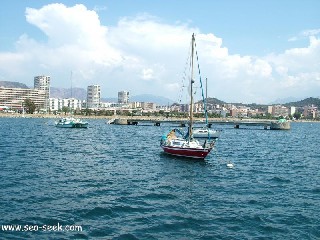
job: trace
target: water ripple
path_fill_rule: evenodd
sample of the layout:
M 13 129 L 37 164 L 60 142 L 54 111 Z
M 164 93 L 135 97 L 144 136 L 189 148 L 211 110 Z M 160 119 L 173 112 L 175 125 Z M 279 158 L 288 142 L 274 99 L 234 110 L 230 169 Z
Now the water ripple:
M 318 209 L 320 205 L 320 155 L 317 144 L 320 131 L 320 124 L 292 123 L 291 131 L 272 131 L 253 128 L 241 129 L 233 129 L 225 126 L 215 148 L 205 161 L 197 161 L 167 156 L 159 149 L 159 137 L 167 130 L 167 126 L 155 127 L 106 125 L 103 120 L 90 120 L 90 127 L 86 129 L 58 129 L 41 119 L 0 119 L 1 130 L 0 155 L 1 162 L 0 179 L 0 197 L 2 224 L 23 224 L 54 225 L 58 223 L 66 225 L 74 224 L 83 226 L 83 232 L 0 232 L 0 238 L 15 239 L 41 238 L 46 239 L 252 239 L 320 239 L 320 217 Z M 225 164 L 231 161 L 234 165 L 234 169 L 228 169 Z

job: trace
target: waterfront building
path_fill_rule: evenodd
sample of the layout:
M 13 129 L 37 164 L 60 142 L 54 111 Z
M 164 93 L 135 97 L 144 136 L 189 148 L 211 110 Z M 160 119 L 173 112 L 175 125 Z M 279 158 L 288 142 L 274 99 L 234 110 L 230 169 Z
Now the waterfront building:
M 186 113 L 189 112 L 190 108 L 189 106 L 191 105 L 188 104 L 181 104 L 180 106 L 178 105 L 174 105 L 171 107 L 171 111 L 184 112 Z
M 151 102 L 132 102 L 128 105 L 133 109 L 140 109 L 147 110 L 156 111 L 156 104 Z
M 144 110 L 156 111 L 156 104 L 151 102 L 141 102 L 141 108 Z
M 230 109 L 229 113 L 231 117 L 237 117 L 238 115 L 238 109 L 237 108 L 234 108 Z
M 249 107 L 245 106 L 240 106 L 237 108 L 237 112 L 238 116 L 236 117 L 248 117 L 248 113 L 249 113 L 251 109 Z
M 221 115 L 221 117 L 226 118 L 228 111 L 226 108 L 222 108 L 218 111 L 220 112 L 215 112 Z
M 50 111 L 62 111 L 63 106 L 64 107 L 68 107 L 70 111 L 72 111 L 81 110 L 83 107 L 85 101 L 73 98 L 59 99 L 61 98 L 50 98 L 49 101 L 49 107 Z
M 102 102 L 101 101 L 100 106 L 102 109 L 107 109 L 111 107 L 112 103 L 110 102 Z
M 46 76 L 42 75 L 40 76 L 35 76 L 34 79 L 34 89 L 37 89 L 45 91 L 45 101 L 44 106 L 43 106 L 46 111 L 49 110 L 49 106 L 50 90 L 50 76 Z
M 285 117 L 289 115 L 289 109 L 287 107 L 280 105 L 274 105 L 272 108 L 272 115 L 275 117 L 281 117 L 279 116 Z
M 170 107 L 168 105 L 165 105 L 161 106 L 156 106 L 156 111 L 170 112 Z
M 32 102 L 34 102 L 38 110 L 39 109 L 44 108 L 45 104 L 46 97 L 46 93 L 45 90 L 36 89 L 22 88 L 10 88 L 0 87 L 0 105 L 8 107 L 14 109 L 22 109 L 24 101 L 29 98 Z
M 142 108 L 141 103 L 142 102 L 131 102 L 130 105 L 132 109 L 135 109 Z
M 296 113 L 296 107 L 292 106 L 289 108 L 289 113 L 291 116 Z
M 303 114 L 305 118 L 310 118 L 314 119 L 318 117 L 318 110 L 316 106 L 312 105 L 310 106 L 305 106 L 304 109 Z
M 91 85 L 87 87 L 87 108 L 92 109 L 96 109 L 100 108 L 101 96 L 101 94 L 100 85 Z
M 122 91 L 118 92 L 118 103 L 129 103 L 129 92 L 127 91 Z
M 195 103 L 193 109 L 194 112 L 197 113 L 203 113 L 204 111 L 204 104 L 202 103 Z

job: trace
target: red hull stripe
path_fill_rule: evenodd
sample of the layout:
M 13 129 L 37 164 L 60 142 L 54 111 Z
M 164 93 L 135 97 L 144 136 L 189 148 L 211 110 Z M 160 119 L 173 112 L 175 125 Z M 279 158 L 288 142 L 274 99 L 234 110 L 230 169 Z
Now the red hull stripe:
M 208 155 L 211 150 L 212 149 L 200 149 L 186 148 L 172 147 L 162 146 L 163 149 L 165 153 L 166 153 L 177 156 L 182 156 L 194 158 L 204 158 Z

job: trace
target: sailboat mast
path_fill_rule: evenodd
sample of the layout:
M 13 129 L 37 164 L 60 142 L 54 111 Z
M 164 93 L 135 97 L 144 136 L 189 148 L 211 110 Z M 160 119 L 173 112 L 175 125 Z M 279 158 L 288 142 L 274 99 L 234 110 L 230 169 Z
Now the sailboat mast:
M 207 105 L 208 101 L 207 103 L 208 98 L 207 93 L 208 89 L 207 88 L 207 77 L 206 79 L 206 96 L 204 104 L 205 108 L 205 112 L 206 126 L 208 126 L 208 116 Z
M 190 90 L 190 115 L 189 132 L 189 138 L 193 137 L 192 136 L 193 117 L 193 92 L 194 74 L 194 49 L 195 37 L 193 32 L 192 37 L 192 43 L 191 60 L 191 80 L 190 85 L 191 83 Z
M 70 95 L 70 100 L 68 101 L 69 103 L 68 102 L 69 107 L 68 105 L 69 109 L 69 111 L 72 115 L 73 112 L 72 110 L 73 108 L 72 102 L 73 94 L 72 88 L 73 90 L 72 81 L 72 72 L 71 70 L 70 78 L 71 86 L 70 91 L 71 97 Z
M 207 77 L 206 79 L 206 101 L 207 99 Z
M 71 94 L 70 92 L 71 95 L 71 99 L 73 97 L 72 86 L 73 88 L 72 83 L 72 70 L 70 76 L 71 88 L 70 90 Z

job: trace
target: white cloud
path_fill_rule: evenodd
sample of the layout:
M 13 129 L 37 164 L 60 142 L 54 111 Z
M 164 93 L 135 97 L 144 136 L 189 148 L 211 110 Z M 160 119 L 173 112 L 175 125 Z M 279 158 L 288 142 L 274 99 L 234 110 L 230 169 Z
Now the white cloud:
M 304 30 L 302 33 L 303 36 L 307 36 L 307 37 L 311 36 L 315 36 L 320 34 L 320 29 L 307 29 L 309 30 Z
M 142 79 L 147 80 L 149 80 L 153 78 L 153 70 L 149 68 L 147 69 L 143 69 L 142 72 Z
M 320 33 L 320 29 L 306 29 L 308 30 L 304 30 L 300 32 L 297 36 L 290 37 L 288 40 L 289 42 L 293 42 L 303 39 L 313 37 L 317 37 Z
M 294 42 L 298 40 L 298 37 L 294 36 L 296 37 L 291 37 L 287 40 L 290 42 Z
M 181 86 L 187 59 L 192 32 L 196 33 L 197 51 L 200 63 L 202 79 L 208 78 L 208 95 L 227 101 L 260 102 L 269 102 L 275 99 L 290 96 L 300 97 L 308 96 L 314 93 L 314 89 L 320 87 L 320 40 L 314 35 L 319 34 L 319 30 L 310 30 L 304 33 L 310 37 L 309 45 L 303 48 L 293 48 L 279 54 L 271 54 L 264 57 L 244 56 L 229 53 L 227 46 L 223 46 L 223 39 L 211 33 L 206 34 L 185 24 L 167 24 L 156 18 L 145 14 L 134 17 L 120 19 L 117 25 L 113 26 L 104 25 L 100 22 L 97 11 L 90 10 L 80 4 L 70 7 L 60 4 L 50 4 L 38 9 L 27 8 L 26 13 L 26 18 L 29 23 L 35 26 L 45 34 L 46 40 L 39 41 L 28 35 L 23 35 L 16 41 L 16 52 L 0 52 L 0 68 L 3 80 L 19 81 L 26 83 L 26 76 L 31 86 L 33 77 L 38 74 L 47 74 L 52 76 L 52 86 L 70 87 L 69 79 L 70 71 L 74 72 L 73 85 L 86 88 L 88 84 L 100 84 L 102 88 L 102 96 L 109 97 L 116 96 L 117 92 L 124 89 L 129 90 L 131 95 L 146 93 L 165 96 L 177 101 Z
M 276 73 L 273 77 L 274 81 L 272 86 L 274 89 L 278 89 L 278 94 L 282 96 L 295 96 L 300 97 L 317 96 L 319 95 L 315 95 L 316 91 L 319 91 L 320 87 L 320 39 L 315 37 L 310 37 L 309 42 L 309 46 L 304 48 L 295 48 L 286 50 L 284 53 L 276 55 L 270 55 L 266 57 L 267 61 L 274 67 Z

